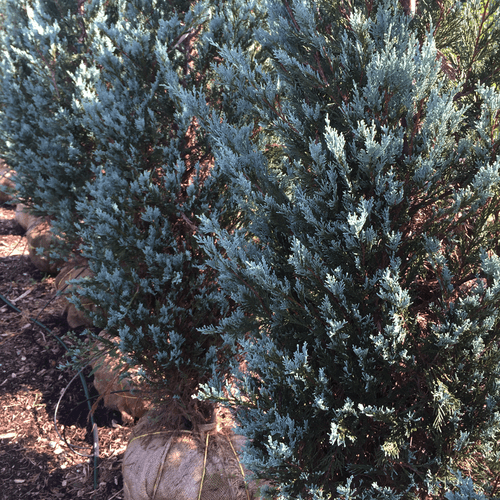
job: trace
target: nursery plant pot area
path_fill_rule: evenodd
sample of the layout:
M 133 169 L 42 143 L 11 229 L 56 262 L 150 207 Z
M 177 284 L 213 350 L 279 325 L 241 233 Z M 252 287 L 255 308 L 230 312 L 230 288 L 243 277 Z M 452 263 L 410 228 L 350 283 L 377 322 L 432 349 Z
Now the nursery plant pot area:
M 121 468 L 130 428 L 122 421 L 120 412 L 106 409 L 101 400 L 94 415 L 99 440 L 99 457 L 97 475 L 94 474 L 94 459 L 76 454 L 65 443 L 62 437 L 83 455 L 92 455 L 93 435 L 82 385 L 78 376 L 68 387 L 57 409 L 57 431 L 54 422 L 56 407 L 61 394 L 76 374 L 72 370 L 59 368 L 66 360 L 64 348 L 55 336 L 69 346 L 71 342 L 67 337 L 69 328 L 64 312 L 66 305 L 63 299 L 57 297 L 54 284 L 55 276 L 41 272 L 30 262 L 25 230 L 15 222 L 15 205 L 0 204 L 0 294 L 12 302 L 22 313 L 17 312 L 0 301 L 0 444 L 0 500 L 35 499 L 42 500 L 88 498 L 99 500 L 123 499 Z M 84 372 L 92 404 L 97 398 L 89 369 Z M 85 330 L 83 326 L 72 330 L 78 334 Z M 28 318 L 34 318 L 47 329 L 36 324 Z

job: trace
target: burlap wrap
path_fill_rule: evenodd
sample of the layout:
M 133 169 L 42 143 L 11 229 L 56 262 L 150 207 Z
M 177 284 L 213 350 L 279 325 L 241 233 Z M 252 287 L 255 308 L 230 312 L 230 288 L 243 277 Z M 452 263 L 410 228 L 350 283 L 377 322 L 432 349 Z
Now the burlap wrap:
M 252 482 L 246 483 L 244 476 L 245 472 L 238 459 L 237 450 L 241 449 L 243 438 L 233 433 L 227 428 L 221 429 L 217 423 L 199 429 L 196 433 L 188 431 L 155 430 L 149 426 L 141 426 L 141 422 L 132 434 L 123 461 L 124 500 L 253 500 L 257 498 L 257 485 Z

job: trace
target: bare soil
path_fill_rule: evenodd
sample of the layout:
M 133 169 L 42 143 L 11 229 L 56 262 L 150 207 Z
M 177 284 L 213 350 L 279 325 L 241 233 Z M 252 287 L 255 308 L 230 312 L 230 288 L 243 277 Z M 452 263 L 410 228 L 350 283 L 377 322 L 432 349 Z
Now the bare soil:
M 63 299 L 55 296 L 54 276 L 43 274 L 29 260 L 24 230 L 15 222 L 15 206 L 4 204 L 0 209 L 0 295 L 14 303 L 19 312 L 4 304 L 0 298 L 0 500 L 36 499 L 41 500 L 88 498 L 95 500 L 123 500 L 121 465 L 130 429 L 122 423 L 120 413 L 107 410 L 100 404 L 94 415 L 99 443 L 98 453 L 93 447 L 94 439 L 86 398 L 79 376 L 70 384 L 75 375 L 74 371 L 59 366 L 67 362 L 66 350 L 58 338 L 70 347 L 72 342 L 67 336 L 69 329 L 65 319 Z M 97 399 L 89 368 L 84 373 L 92 403 Z M 58 402 L 64 389 L 68 388 L 58 407 Z M 78 334 L 83 332 L 83 327 L 74 331 Z M 96 468 L 94 455 L 98 455 Z M 57 429 L 54 419 L 56 413 Z M 33 319 L 45 327 L 36 324 Z

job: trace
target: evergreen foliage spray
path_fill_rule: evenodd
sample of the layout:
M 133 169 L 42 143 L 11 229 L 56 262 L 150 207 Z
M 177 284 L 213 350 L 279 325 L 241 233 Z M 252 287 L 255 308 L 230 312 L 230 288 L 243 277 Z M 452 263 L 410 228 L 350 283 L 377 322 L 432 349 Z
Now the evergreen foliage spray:
M 222 112 L 226 104 L 221 92 L 213 83 L 214 75 L 210 66 L 218 51 L 213 42 L 247 46 L 253 27 L 263 15 L 253 2 L 241 6 L 240 17 L 232 17 L 231 2 L 174 5 L 166 0 L 129 0 L 110 4 L 106 1 L 92 3 L 89 15 L 95 20 L 88 28 L 89 48 L 85 61 L 75 73 L 75 95 L 73 106 L 86 132 L 93 140 L 92 180 L 85 185 L 87 198 L 75 204 L 81 221 L 75 224 L 82 243 L 79 248 L 95 276 L 78 281 L 80 287 L 71 300 L 79 307 L 83 296 L 100 307 L 92 316 L 95 325 L 102 327 L 132 364 L 139 365 L 159 400 L 168 404 L 172 418 L 203 419 L 207 414 L 193 397 L 200 383 L 207 381 L 214 371 L 224 373 L 227 361 L 219 339 L 201 334 L 197 329 L 214 324 L 232 305 L 215 293 L 217 286 L 214 271 L 200 269 L 205 259 L 195 238 L 200 216 L 222 208 L 225 186 L 214 169 L 206 132 L 200 128 L 184 102 L 197 93 Z M 235 221 L 221 214 L 218 221 L 228 229 Z
M 216 165 L 230 177 L 230 202 L 240 207 L 243 223 L 232 232 L 220 227 L 215 217 L 204 217 L 202 244 L 209 257 L 208 265 L 217 271 L 222 294 L 239 304 L 232 315 L 206 331 L 224 336 L 226 344 L 247 361 L 234 364 L 231 384 L 215 378 L 203 388 L 203 395 L 234 406 L 241 431 L 248 439 L 244 461 L 259 477 L 273 480 L 277 498 L 408 498 L 448 492 L 446 498 L 477 498 L 494 493 L 492 476 L 476 477 L 477 495 L 472 482 L 456 470 L 468 470 L 474 459 L 498 472 L 500 426 L 499 289 L 498 222 L 500 175 L 498 158 L 500 93 L 493 87 L 478 83 L 465 93 L 464 82 L 445 73 L 431 29 L 417 37 L 419 25 L 394 2 L 362 3 L 337 14 L 328 3 L 283 1 L 270 4 L 267 30 L 259 31 L 258 41 L 269 55 L 268 68 L 251 68 L 242 52 L 227 46 L 221 50 L 225 62 L 217 68 L 222 83 L 234 93 L 238 108 L 253 110 L 245 122 L 206 113 L 202 118 L 214 142 Z M 492 29 L 498 30 L 498 19 L 493 17 Z

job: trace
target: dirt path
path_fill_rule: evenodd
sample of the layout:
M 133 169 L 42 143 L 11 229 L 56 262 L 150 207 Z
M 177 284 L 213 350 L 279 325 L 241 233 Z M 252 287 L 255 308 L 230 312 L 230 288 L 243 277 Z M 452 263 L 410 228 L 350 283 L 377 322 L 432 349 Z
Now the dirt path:
M 58 435 L 54 423 L 55 408 L 61 394 L 73 377 L 74 372 L 57 368 L 65 360 L 65 348 L 47 331 L 28 319 L 35 318 L 66 343 L 71 344 L 66 335 L 69 328 L 63 316 L 62 299 L 56 298 L 53 286 L 54 276 L 43 275 L 29 261 L 24 230 L 14 221 L 15 206 L 3 205 L 0 209 L 0 294 L 12 301 L 21 313 L 13 310 L 0 301 L 0 500 L 36 499 L 43 500 L 89 498 L 96 500 L 123 500 L 121 461 L 130 429 L 121 425 L 120 416 L 99 406 L 94 417 L 97 424 L 99 443 L 99 456 L 97 480 L 98 488 L 94 489 L 94 459 L 81 456 L 73 452 Z M 88 410 L 81 382 L 78 377 L 69 387 L 60 404 L 57 415 L 59 433 L 83 455 L 92 454 L 92 431 L 87 421 Z M 89 370 L 85 373 L 91 398 L 96 396 Z M 82 328 L 75 331 L 81 334 Z

